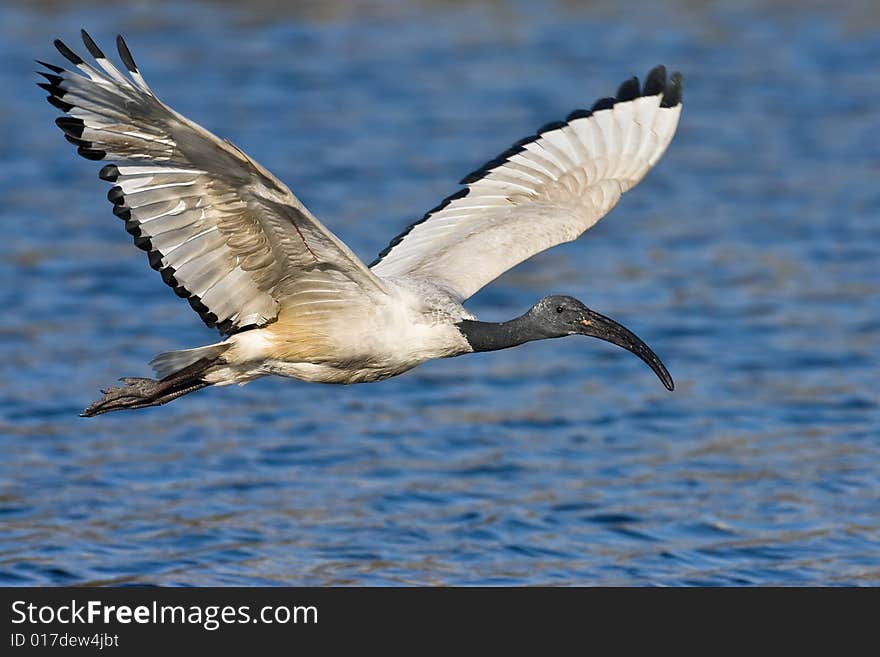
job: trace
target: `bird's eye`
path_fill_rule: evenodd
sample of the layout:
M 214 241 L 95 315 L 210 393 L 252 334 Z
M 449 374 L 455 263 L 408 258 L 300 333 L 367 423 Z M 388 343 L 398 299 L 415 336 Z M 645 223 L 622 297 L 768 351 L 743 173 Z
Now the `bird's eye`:
M 564 306 L 560 305 L 556 307 L 556 312 L 561 314 L 565 309 Z

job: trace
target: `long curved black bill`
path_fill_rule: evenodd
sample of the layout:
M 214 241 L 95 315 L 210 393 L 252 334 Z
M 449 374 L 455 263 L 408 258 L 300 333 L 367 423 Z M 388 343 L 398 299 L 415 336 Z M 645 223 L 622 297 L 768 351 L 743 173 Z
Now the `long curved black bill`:
M 666 388 L 670 391 L 674 390 L 674 382 L 667 369 L 657 355 L 637 336 L 622 325 L 607 317 L 593 311 L 589 309 L 587 317 L 581 323 L 582 327 L 579 332 L 584 335 L 598 338 L 624 348 L 637 356 L 651 368 Z

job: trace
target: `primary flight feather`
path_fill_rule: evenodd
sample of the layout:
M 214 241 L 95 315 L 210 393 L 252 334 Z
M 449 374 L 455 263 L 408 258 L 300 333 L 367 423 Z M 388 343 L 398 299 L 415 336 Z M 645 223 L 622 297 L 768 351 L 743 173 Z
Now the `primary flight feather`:
M 656 66 L 641 86 L 635 77 L 621 84 L 616 94 L 544 127 L 461 180 L 463 187 L 398 236 L 369 267 L 313 216 L 283 183 L 228 141 L 220 139 L 161 102 L 146 83 L 121 36 L 116 46 L 127 73 L 120 72 L 83 30 L 83 43 L 95 62 L 90 64 L 57 39 L 54 45 L 75 69 L 41 63 L 49 102 L 66 113 L 55 121 L 83 158 L 106 161 L 98 176 L 112 184 L 108 194 L 113 210 L 166 283 L 187 300 L 207 325 L 218 329 L 224 340 L 204 347 L 161 354 L 152 361 L 158 379 L 127 378 L 82 413 L 86 415 L 159 405 L 208 385 L 242 384 L 269 373 L 332 384 L 378 381 L 404 372 L 427 360 L 515 346 L 532 340 L 577 334 L 593 336 L 624 347 L 644 360 L 671 391 L 673 382 L 659 358 L 634 333 L 569 296 L 546 296 L 520 317 L 501 323 L 478 322 L 461 304 L 497 276 L 542 250 L 578 237 L 615 206 L 622 193 L 638 183 L 662 155 L 674 135 L 681 110 L 681 76 Z

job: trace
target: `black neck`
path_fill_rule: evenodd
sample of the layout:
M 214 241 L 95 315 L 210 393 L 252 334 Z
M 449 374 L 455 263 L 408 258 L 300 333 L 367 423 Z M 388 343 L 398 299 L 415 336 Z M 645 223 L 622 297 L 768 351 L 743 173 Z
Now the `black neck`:
M 483 322 L 474 320 L 463 320 L 456 325 L 464 336 L 474 352 L 492 351 L 517 346 L 529 341 L 557 336 L 548 335 L 540 329 L 528 313 L 522 316 L 506 322 L 498 323 Z

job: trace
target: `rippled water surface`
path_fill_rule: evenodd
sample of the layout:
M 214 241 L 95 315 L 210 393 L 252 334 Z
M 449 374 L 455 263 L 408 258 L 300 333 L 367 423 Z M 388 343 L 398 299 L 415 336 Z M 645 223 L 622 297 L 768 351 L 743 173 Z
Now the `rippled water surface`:
M 875 4 L 665 2 L 631 9 L 616 3 L 502 3 L 308 4 L 291 11 L 282 3 L 74 3 L 4 3 L 0 9 L 0 222 L 0 302 L 0 584 L 141 583 L 176 585 L 269 584 L 877 584 L 880 579 L 880 408 L 878 404 L 880 185 L 880 15 Z M 685 107 L 678 135 L 660 165 L 582 240 L 542 254 L 493 283 L 468 304 L 483 319 L 509 319 L 547 293 L 572 294 L 632 327 L 662 356 L 678 383 L 672 394 L 632 355 L 597 341 L 570 338 L 428 364 L 384 383 L 343 387 L 267 378 L 240 389 L 205 390 L 165 407 L 83 420 L 76 414 L 119 375 L 148 375 L 147 361 L 160 351 L 208 343 L 215 335 L 158 280 L 110 212 L 95 164 L 77 158 L 52 123 L 56 114 L 35 86 L 33 58 L 58 61 L 50 42 L 59 35 L 74 43 L 83 25 L 106 47 L 122 31 L 155 91 L 175 108 L 243 148 L 289 184 L 311 209 L 368 261 L 394 234 L 456 188 L 457 179 L 538 127 L 615 90 L 618 81 L 662 62 L 685 73 Z

